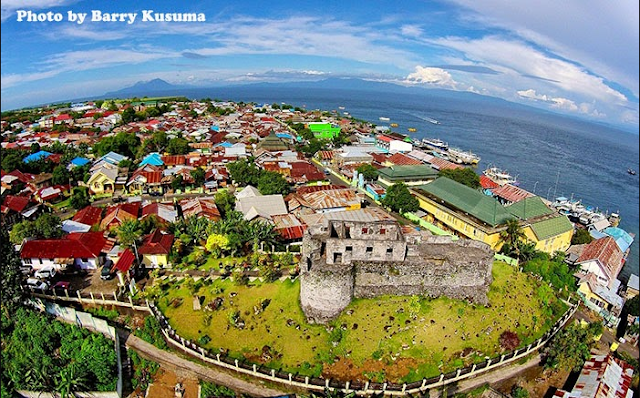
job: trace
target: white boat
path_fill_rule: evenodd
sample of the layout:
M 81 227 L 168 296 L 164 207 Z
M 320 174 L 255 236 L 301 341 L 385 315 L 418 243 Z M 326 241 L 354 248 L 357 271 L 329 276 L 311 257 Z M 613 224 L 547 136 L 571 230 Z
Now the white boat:
M 440 124 L 440 122 L 438 120 L 430 118 L 426 118 L 426 120 L 433 124 L 437 124 L 436 125 Z
M 464 151 L 460 149 L 456 148 L 449 148 L 448 153 L 450 158 L 454 159 L 455 163 L 468 164 L 478 164 L 481 158 L 470 151 Z
M 380 122 L 381 121 L 385 121 L 386 122 L 390 121 L 390 118 L 388 117 L 379 117 Z
M 444 151 L 448 151 L 449 147 L 448 143 L 436 138 L 437 139 L 430 139 L 424 138 L 422 141 L 423 144 L 433 148 L 438 149 Z
M 344 110 L 346 108 L 344 106 L 340 106 L 338 107 L 340 110 Z
M 495 182 L 500 185 L 510 184 L 516 186 L 520 185 L 517 179 L 504 170 L 502 170 L 494 166 L 493 166 L 486 169 L 483 174 Z

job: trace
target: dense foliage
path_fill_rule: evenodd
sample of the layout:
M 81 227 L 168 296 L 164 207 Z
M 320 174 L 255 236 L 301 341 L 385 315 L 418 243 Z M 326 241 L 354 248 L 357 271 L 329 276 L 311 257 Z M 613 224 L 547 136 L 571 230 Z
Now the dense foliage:
M 478 175 L 472 169 L 464 167 L 466 168 L 450 169 L 444 169 L 439 171 L 438 176 L 441 177 L 446 177 L 474 189 L 480 188 L 480 179 Z
M 382 201 L 382 204 L 401 214 L 408 212 L 418 211 L 419 207 L 419 200 L 413 197 L 405 184 L 401 182 L 393 185 L 387 189 L 386 194 Z
M 372 181 L 376 180 L 378 176 L 378 172 L 376 168 L 372 165 L 367 163 L 365 163 L 356 168 L 359 174 L 362 174 L 365 181 Z
M 15 244 L 20 244 L 24 239 L 29 238 L 48 239 L 61 237 L 63 233 L 61 226 L 61 221 L 59 217 L 46 213 L 41 215 L 34 221 L 25 220 L 15 224 L 12 228 L 10 234 L 10 240 Z
M 584 244 L 590 243 L 594 239 L 590 234 L 588 230 L 584 229 L 577 229 L 574 234 L 571 240 L 571 244 L 573 245 Z
M 24 308 L 20 308 L 9 318 L 2 314 L 2 376 L 3 392 L 19 389 L 56 392 L 63 397 L 74 391 L 112 391 L 116 389 L 117 374 L 116 355 L 114 343 L 100 334 L 95 334 L 75 326 L 53 320 L 47 315 Z
M 562 255 L 556 255 L 552 257 L 543 252 L 536 252 L 534 258 L 524 263 L 523 268 L 524 271 L 541 276 L 543 280 L 552 284 L 554 288 L 563 290 L 564 291 L 572 291 L 576 289 L 575 279 L 572 272 L 564 261 Z
M 3 314 L 11 314 L 19 307 L 24 297 L 24 293 L 21 285 L 22 275 L 20 271 L 21 261 L 18 252 L 15 251 L 14 247 L 9 240 L 8 231 L 4 228 L 0 228 L 0 304 Z
M 267 171 L 263 171 L 260 176 L 258 180 L 258 190 L 264 195 L 280 194 L 285 195 L 289 193 L 290 189 L 289 185 L 286 179 L 280 174 L 276 172 Z
M 575 372 L 579 371 L 582 367 L 584 363 L 590 356 L 590 349 L 595 343 L 594 337 L 601 335 L 603 331 L 603 327 L 602 323 L 597 322 L 583 326 L 579 324 L 573 324 L 560 331 L 555 337 L 550 344 L 545 362 L 545 367 L 553 369 L 570 369 Z

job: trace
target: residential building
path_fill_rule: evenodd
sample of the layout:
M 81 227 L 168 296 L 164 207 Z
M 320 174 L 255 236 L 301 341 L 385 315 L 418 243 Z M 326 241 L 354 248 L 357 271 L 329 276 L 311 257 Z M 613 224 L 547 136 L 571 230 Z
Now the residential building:
M 163 268 L 169 265 L 168 259 L 174 240 L 174 235 L 170 234 L 159 229 L 155 229 L 152 233 L 145 237 L 142 243 L 138 249 L 138 253 L 142 258 L 142 264 L 148 267 L 155 268 Z
M 388 187 L 396 183 L 402 182 L 409 186 L 419 186 L 427 184 L 436 179 L 438 175 L 438 171 L 432 168 L 431 166 L 423 164 L 417 164 L 413 165 L 396 165 L 389 167 L 378 169 L 378 183 L 384 187 Z
M 31 266 L 33 270 L 38 270 L 46 266 L 52 266 L 59 270 L 65 269 L 68 266 L 75 266 L 79 268 L 89 270 L 96 269 L 101 265 L 104 258 L 105 249 L 108 242 L 102 232 L 85 232 L 83 233 L 70 233 L 66 237 L 58 239 L 48 239 L 28 240 L 24 242 L 21 248 L 20 255 L 23 265 Z
M 589 243 L 575 264 L 580 267 L 580 274 L 594 274 L 597 279 L 597 283 L 612 289 L 617 280 L 617 277 L 623 266 L 623 254 L 612 237 L 605 237 L 593 241 Z
M 553 398 L 630 398 L 634 395 L 631 386 L 631 381 L 634 371 L 632 367 L 624 361 L 615 358 L 610 354 L 605 355 L 592 355 L 590 359 L 585 362 L 572 390 L 568 391 L 559 389 L 554 393 Z
M 340 134 L 340 127 L 327 122 L 308 122 L 307 126 L 312 132 L 316 138 L 321 139 L 327 139 L 329 140 L 336 136 Z

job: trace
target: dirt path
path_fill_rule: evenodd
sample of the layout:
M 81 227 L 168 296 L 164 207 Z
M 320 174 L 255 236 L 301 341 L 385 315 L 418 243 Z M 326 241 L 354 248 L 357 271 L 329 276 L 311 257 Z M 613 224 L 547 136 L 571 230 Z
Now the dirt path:
M 257 397 L 270 397 L 284 395 L 283 391 L 276 390 L 262 385 L 258 381 L 254 384 L 235 377 L 211 367 L 204 366 L 185 359 L 173 353 L 162 350 L 126 332 L 119 330 L 120 338 L 125 341 L 126 346 L 134 350 L 146 359 L 155 361 L 163 367 L 171 370 L 180 376 L 206 380 L 218 384 L 226 386 L 238 392 L 245 393 Z

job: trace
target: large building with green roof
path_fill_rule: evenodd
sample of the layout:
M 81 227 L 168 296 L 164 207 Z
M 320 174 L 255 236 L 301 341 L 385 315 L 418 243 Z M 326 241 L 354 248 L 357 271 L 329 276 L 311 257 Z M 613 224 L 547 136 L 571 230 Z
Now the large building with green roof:
M 340 127 L 330 124 L 332 123 L 318 122 L 309 122 L 307 126 L 313 133 L 315 138 L 322 139 L 331 139 L 340 134 Z
M 481 241 L 490 245 L 494 250 L 498 250 L 502 244 L 499 233 L 505 229 L 507 220 L 512 219 L 517 219 L 528 239 L 536 243 L 536 249 L 551 253 L 560 250 L 566 250 L 570 244 L 573 228 L 567 218 L 549 209 L 539 197 L 531 197 L 506 207 L 499 203 L 495 198 L 445 177 L 441 177 L 428 184 L 413 188 L 413 192 L 419 201 L 421 209 L 427 213 L 425 220 L 441 228 L 465 237 Z
M 399 182 L 402 182 L 409 186 L 416 186 L 426 184 L 436 179 L 438 175 L 438 171 L 434 169 L 430 166 L 425 164 L 426 165 L 404 165 L 400 166 L 396 165 L 378 170 L 378 181 L 382 186 L 387 187 Z

